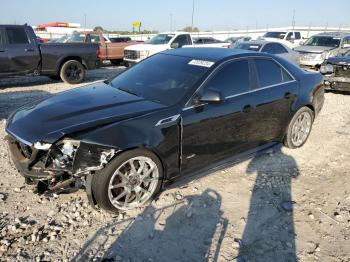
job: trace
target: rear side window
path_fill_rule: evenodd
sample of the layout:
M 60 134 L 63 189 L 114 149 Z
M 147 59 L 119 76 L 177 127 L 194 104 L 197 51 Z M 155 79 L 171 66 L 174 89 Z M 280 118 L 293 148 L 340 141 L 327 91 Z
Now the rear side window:
M 206 86 L 206 88 L 211 88 L 219 90 L 225 97 L 238 94 L 249 91 L 250 87 L 250 77 L 248 60 L 241 60 L 239 61 L 235 61 L 223 66 L 214 76 L 209 82 Z
M 289 52 L 281 45 L 277 43 L 269 43 L 271 44 L 267 44 L 263 47 L 262 52 L 264 52 L 272 54 L 281 54 Z
M 24 29 L 25 28 L 6 28 L 6 32 L 8 39 L 9 44 L 28 44 L 29 42 L 27 35 Z
M 181 47 L 185 45 L 189 45 L 191 44 L 188 39 L 187 36 L 188 35 L 180 35 L 178 36 L 177 36 L 175 40 L 174 39 L 173 43 L 178 43 L 179 45 L 179 47 Z
M 296 40 L 300 40 L 301 39 L 301 35 L 300 32 L 295 32 L 295 38 Z
M 291 40 L 293 35 L 293 33 L 291 32 L 289 32 L 286 38 L 286 40 Z
M 291 76 L 280 66 L 272 60 L 266 59 L 255 59 L 255 63 L 258 77 L 259 85 L 260 88 L 278 84 L 289 81 L 293 80 Z

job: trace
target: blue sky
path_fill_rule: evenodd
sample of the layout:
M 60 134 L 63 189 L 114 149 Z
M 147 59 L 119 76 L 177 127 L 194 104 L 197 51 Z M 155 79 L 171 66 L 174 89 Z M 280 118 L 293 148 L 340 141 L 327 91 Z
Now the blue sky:
M 57 21 L 77 22 L 84 25 L 84 13 L 87 18 L 87 27 L 92 28 L 98 24 L 107 29 L 124 30 L 132 30 L 131 24 L 135 21 L 142 21 L 143 29 L 164 31 L 170 29 L 170 19 L 172 15 L 173 29 L 181 29 L 191 24 L 192 0 L 134 0 L 130 1 L 124 0 L 50 0 L 7 0 L 0 10 L 0 24 L 9 23 L 28 23 L 32 25 Z M 195 0 L 194 26 L 202 30 L 224 30 L 254 28 L 278 27 L 291 25 L 294 9 L 296 25 L 317 26 L 350 27 L 350 0 L 295 0 L 291 1 L 283 0 L 249 0 L 245 1 L 225 0 Z

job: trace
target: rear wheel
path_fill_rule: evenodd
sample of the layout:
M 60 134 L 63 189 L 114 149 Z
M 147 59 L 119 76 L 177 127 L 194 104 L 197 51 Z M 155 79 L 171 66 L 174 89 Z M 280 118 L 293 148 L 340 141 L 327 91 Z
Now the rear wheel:
M 110 60 L 111 64 L 115 66 L 119 66 L 123 65 L 123 60 L 121 59 L 118 59 L 114 60 Z
M 75 60 L 69 60 L 62 65 L 60 72 L 60 76 L 63 81 L 68 83 L 71 84 L 78 84 L 82 82 L 84 80 L 85 76 L 85 69 L 84 67 L 79 61 Z
M 163 170 L 160 160 L 152 153 L 146 150 L 140 149 L 136 149 L 123 153 L 113 160 L 102 170 L 93 175 L 92 182 L 92 193 L 98 205 L 103 209 L 114 212 L 121 210 L 127 210 L 145 205 L 160 189 L 163 176 Z
M 289 124 L 286 135 L 284 139 L 284 145 L 290 148 L 298 148 L 302 146 L 307 140 L 309 136 L 311 131 L 314 118 L 314 114 L 312 110 L 307 107 L 303 107 L 297 111 Z

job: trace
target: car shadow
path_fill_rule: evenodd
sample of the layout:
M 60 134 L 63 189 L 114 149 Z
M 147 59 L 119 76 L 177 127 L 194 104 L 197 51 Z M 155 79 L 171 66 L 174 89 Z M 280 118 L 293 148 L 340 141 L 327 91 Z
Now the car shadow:
M 40 90 L 32 90 L 30 91 L 23 91 L 5 92 L 1 92 L 0 95 L 0 120 L 3 119 L 7 119 L 8 117 L 13 111 L 26 104 L 34 101 L 48 97 L 52 94 L 49 92 L 44 91 Z
M 224 218 L 221 209 L 221 196 L 213 190 L 208 189 L 200 195 L 191 195 L 183 198 L 168 206 L 157 208 L 152 205 L 148 206 L 138 217 L 112 223 L 98 230 L 84 245 L 72 261 L 89 261 L 93 260 L 110 261 L 206 261 L 217 261 L 221 245 L 229 222 Z M 110 233 L 117 230 L 116 234 Z M 118 229 L 123 231 L 118 233 Z
M 292 192 L 291 185 L 292 179 L 299 175 L 299 170 L 295 160 L 292 156 L 285 154 L 281 151 L 281 146 L 274 147 L 274 151 L 267 154 L 254 157 L 250 162 L 247 169 L 247 174 L 257 174 L 251 197 L 249 211 L 243 235 L 240 244 L 240 251 L 237 261 L 297 261 L 295 241 L 295 233 L 293 217 L 293 211 L 295 203 L 292 198 Z

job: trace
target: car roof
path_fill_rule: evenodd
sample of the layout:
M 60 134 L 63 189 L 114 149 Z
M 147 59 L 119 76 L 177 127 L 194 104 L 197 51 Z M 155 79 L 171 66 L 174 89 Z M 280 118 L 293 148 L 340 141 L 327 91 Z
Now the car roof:
M 313 36 L 324 36 L 337 37 L 341 37 L 350 36 L 350 32 L 322 32 L 324 33 L 320 33 Z
M 175 49 L 171 49 L 161 52 L 163 54 L 182 56 L 192 58 L 194 59 L 207 60 L 214 62 L 216 62 L 223 59 L 232 57 L 233 56 L 241 56 L 247 54 L 256 54 L 256 52 L 247 50 L 236 49 L 228 48 L 179 48 Z

